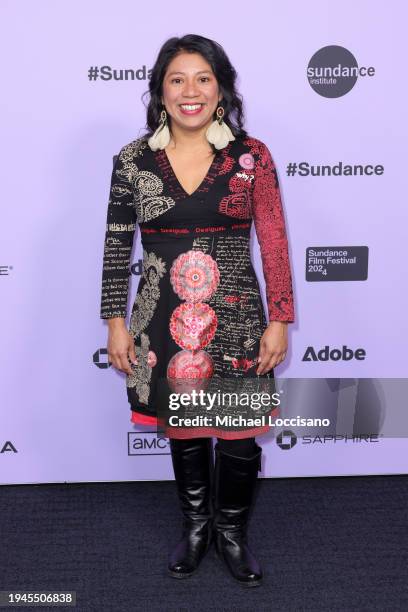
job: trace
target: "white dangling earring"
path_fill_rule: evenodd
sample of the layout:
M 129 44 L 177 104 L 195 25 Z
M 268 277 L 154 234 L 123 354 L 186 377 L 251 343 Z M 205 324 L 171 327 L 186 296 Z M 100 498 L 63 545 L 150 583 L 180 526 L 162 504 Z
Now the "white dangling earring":
M 219 106 L 216 110 L 216 114 L 217 118 L 213 121 L 209 127 L 206 132 L 206 137 L 209 142 L 214 145 L 216 149 L 222 149 L 227 145 L 229 141 L 234 141 L 235 138 L 231 130 L 227 124 L 223 121 L 224 111 L 223 107 Z
M 167 112 L 163 109 L 161 113 L 159 125 L 155 132 L 148 140 L 148 144 L 153 151 L 155 151 L 158 149 L 163 149 L 169 144 L 170 140 L 170 133 L 167 122 Z

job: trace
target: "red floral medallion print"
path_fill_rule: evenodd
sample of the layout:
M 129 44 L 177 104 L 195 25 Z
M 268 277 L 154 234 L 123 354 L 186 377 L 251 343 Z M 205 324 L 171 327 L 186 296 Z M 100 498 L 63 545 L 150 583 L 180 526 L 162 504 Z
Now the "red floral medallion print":
M 179 305 L 173 312 L 170 319 L 170 331 L 173 338 L 176 343 L 183 348 L 192 351 L 201 349 L 208 345 L 213 338 L 217 327 L 217 317 L 214 311 L 208 304 L 202 303 L 191 303 L 187 302 Z
M 167 371 L 167 377 L 175 379 L 198 379 L 209 378 L 213 375 L 214 367 L 213 361 L 210 355 L 205 351 L 201 350 L 194 352 L 187 350 L 182 350 L 173 355 L 168 364 Z
M 167 377 L 171 390 L 176 393 L 187 393 L 191 394 L 193 390 L 197 392 L 206 388 L 209 380 L 213 375 L 214 369 L 213 358 L 205 351 L 201 350 L 194 352 L 187 350 L 181 350 L 170 359 L 167 369 Z
M 173 263 L 170 272 L 170 281 L 175 292 L 182 299 L 191 302 L 201 302 L 210 298 L 217 288 L 220 279 L 220 275 L 217 264 L 212 257 L 198 250 L 190 250 L 178 256 Z

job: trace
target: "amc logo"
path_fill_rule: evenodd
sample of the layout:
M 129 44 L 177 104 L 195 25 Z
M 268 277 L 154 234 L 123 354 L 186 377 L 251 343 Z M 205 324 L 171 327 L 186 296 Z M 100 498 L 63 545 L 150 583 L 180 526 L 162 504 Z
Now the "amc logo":
M 169 445 L 169 439 L 158 437 L 157 431 L 145 432 L 128 432 L 128 455 L 165 455 L 170 454 Z

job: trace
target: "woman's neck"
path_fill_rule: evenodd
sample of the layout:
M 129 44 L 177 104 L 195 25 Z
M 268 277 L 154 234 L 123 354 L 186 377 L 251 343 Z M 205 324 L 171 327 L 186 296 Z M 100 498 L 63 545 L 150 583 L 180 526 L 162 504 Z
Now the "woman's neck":
M 184 130 L 175 124 L 171 130 L 171 140 L 168 148 L 176 148 L 180 150 L 189 150 L 190 152 L 201 151 L 204 149 L 211 150 L 211 147 L 205 135 L 208 125 L 196 130 Z

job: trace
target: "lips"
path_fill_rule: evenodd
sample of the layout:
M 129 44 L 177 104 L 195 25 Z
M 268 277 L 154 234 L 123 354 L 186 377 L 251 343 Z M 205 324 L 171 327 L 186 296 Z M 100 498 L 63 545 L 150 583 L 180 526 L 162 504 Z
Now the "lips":
M 199 113 L 202 109 L 204 105 L 205 104 L 199 103 L 194 103 L 196 104 L 191 104 L 179 105 L 180 110 L 183 114 L 190 115 L 194 115 Z

